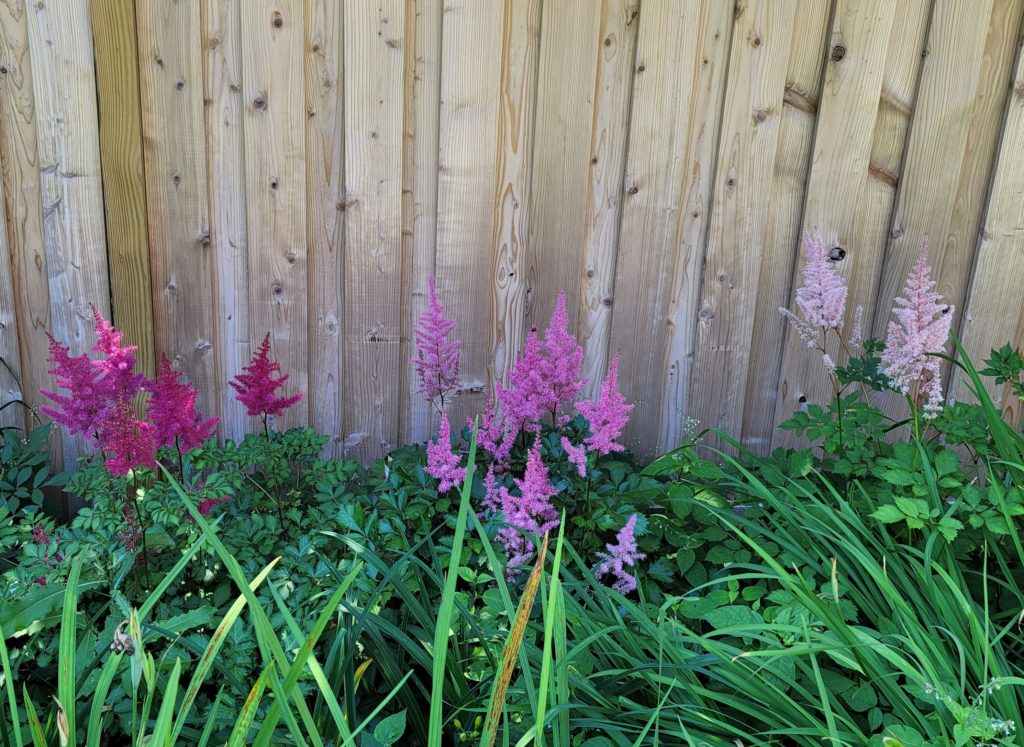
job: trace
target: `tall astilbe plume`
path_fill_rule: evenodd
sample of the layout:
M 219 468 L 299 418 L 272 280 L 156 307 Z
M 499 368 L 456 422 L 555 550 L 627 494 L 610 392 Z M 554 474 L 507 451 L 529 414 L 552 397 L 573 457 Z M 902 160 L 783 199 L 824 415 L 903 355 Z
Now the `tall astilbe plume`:
M 633 405 L 628 403 L 618 388 L 618 355 L 612 359 L 596 400 L 585 400 L 577 403 L 577 409 L 589 422 L 590 433 L 584 441 L 587 449 L 603 454 L 622 451 L 624 447 L 616 441 L 629 418 Z
M 438 493 L 444 493 L 462 483 L 466 476 L 466 467 L 461 465 L 461 458 L 452 451 L 450 425 L 447 413 L 442 411 L 438 437 L 436 441 L 427 442 L 427 465 L 425 469 L 426 473 L 439 480 Z
M 796 291 L 796 302 L 800 315 L 795 314 L 782 306 L 778 311 L 788 319 L 797 333 L 808 346 L 813 348 L 822 345 L 822 333 L 831 329 L 838 331 L 842 328 L 847 292 L 845 281 L 836 269 L 835 264 L 829 257 L 820 233 L 811 234 L 805 231 L 803 237 L 807 259 L 802 271 L 804 285 Z
M 415 331 L 416 354 L 412 361 L 420 381 L 419 392 L 424 394 L 431 401 L 439 399 L 439 409 L 444 409 L 445 399 L 457 390 L 459 385 L 460 351 L 461 341 L 448 339 L 456 326 L 456 322 L 446 316 L 446 309 L 437 295 L 434 278 L 428 280 L 429 290 L 429 306 L 420 317 Z
M 518 567 L 527 562 L 535 550 L 533 538 L 540 537 L 559 525 L 558 513 L 550 501 L 558 492 L 550 483 L 548 470 L 542 460 L 540 452 L 540 440 L 538 435 L 529 453 L 523 479 L 513 479 L 518 492 L 513 492 L 504 487 L 498 488 L 498 495 L 493 499 L 500 502 L 506 525 L 498 534 L 498 540 L 502 543 L 508 559 L 507 572 L 510 578 L 515 578 Z
M 547 355 L 547 365 L 549 369 L 546 376 L 550 393 L 549 405 L 553 412 L 563 403 L 572 403 L 580 395 L 586 382 L 581 376 L 581 368 L 584 356 L 582 348 L 568 329 L 568 316 L 566 306 L 566 296 L 564 290 L 559 290 L 555 309 L 545 332 L 544 349 Z
M 954 308 L 942 302 L 942 296 L 934 290 L 935 282 L 931 275 L 928 259 L 927 235 L 922 243 L 918 259 L 908 276 L 901 297 L 896 297 L 894 313 L 897 319 L 889 324 L 885 349 L 881 357 L 882 370 L 902 393 L 924 403 L 923 414 L 926 418 L 934 417 L 941 409 L 943 398 L 941 384 L 941 359 L 931 354 L 945 353 L 950 333 Z
M 124 475 L 134 468 L 155 467 L 156 437 L 156 429 L 150 422 L 136 418 L 131 402 L 123 400 L 110 414 L 100 431 L 99 444 L 105 457 L 104 465 L 112 475 Z
M 645 554 L 638 550 L 635 533 L 638 515 L 634 513 L 618 533 L 615 544 L 610 543 L 606 545 L 607 552 L 600 551 L 596 553 L 599 561 L 594 568 L 594 575 L 599 579 L 609 574 L 616 577 L 612 587 L 624 595 L 636 590 L 637 582 L 633 571 L 626 568 L 635 568 L 638 561 L 644 558 Z
M 280 415 L 283 411 L 303 399 L 303 393 L 299 392 L 287 397 L 277 396 L 276 391 L 285 385 L 289 375 L 274 376 L 281 371 L 280 362 L 270 359 L 270 335 L 268 332 L 250 362 L 229 384 L 237 393 L 237 399 L 246 406 L 248 415 L 252 417 L 262 417 L 266 428 L 268 417 Z
M 150 396 L 147 405 L 147 414 L 155 429 L 157 446 L 175 446 L 182 452 L 187 452 L 212 436 L 219 418 L 215 417 L 204 420 L 195 408 L 197 393 L 192 384 L 179 382 L 179 372 L 175 371 L 166 355 L 162 354 L 157 378 L 145 384 Z

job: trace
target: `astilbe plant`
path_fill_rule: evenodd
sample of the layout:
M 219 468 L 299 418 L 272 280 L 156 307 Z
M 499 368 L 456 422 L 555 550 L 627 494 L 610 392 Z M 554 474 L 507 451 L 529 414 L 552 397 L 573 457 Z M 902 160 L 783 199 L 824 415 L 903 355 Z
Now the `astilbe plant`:
M 429 303 L 425 312 L 420 316 L 415 332 L 416 354 L 412 361 L 420 381 L 419 392 L 425 395 L 430 402 L 437 400 L 436 406 L 440 412 L 444 410 L 445 400 L 455 393 L 459 386 L 460 349 L 461 341 L 448 339 L 458 323 L 446 316 L 446 309 L 436 293 L 435 279 L 431 277 L 428 281 L 429 293 Z
M 218 417 L 204 419 L 196 409 L 197 392 L 192 384 L 179 382 L 179 372 L 175 371 L 166 355 L 162 354 L 157 377 L 146 385 L 150 397 L 147 404 L 147 413 L 155 428 L 157 446 L 174 446 L 180 454 L 189 451 L 211 437 L 218 422 Z
M 466 475 L 466 467 L 462 466 L 460 457 L 452 451 L 450 423 L 446 412 L 442 412 L 438 437 L 435 441 L 427 442 L 427 465 L 425 469 L 426 473 L 439 480 L 438 492 L 443 493 L 462 483 Z
M 518 567 L 526 562 L 536 549 L 532 537 L 540 537 L 559 526 L 558 514 L 550 500 L 558 493 L 550 482 L 548 468 L 544 465 L 540 452 L 540 440 L 537 436 L 528 456 L 523 478 L 514 478 L 515 492 L 504 487 L 500 488 L 497 499 L 504 515 L 505 525 L 497 537 L 504 547 L 508 559 L 507 572 L 511 578 L 518 573 Z
M 645 554 L 638 550 L 636 538 L 637 514 L 633 514 L 627 522 L 618 533 L 615 544 L 610 543 L 606 545 L 607 552 L 598 551 L 599 562 L 594 566 L 594 575 L 599 578 L 609 575 L 616 577 L 612 588 L 623 594 L 627 594 L 635 590 L 638 585 L 633 571 L 626 569 L 636 567 L 638 561 L 644 558 Z
M 618 388 L 618 356 L 614 356 L 610 364 L 596 400 L 585 400 L 577 403 L 577 410 L 588 420 L 590 431 L 584 442 L 588 449 L 603 454 L 623 451 L 624 447 L 616 441 L 628 421 L 633 405 L 627 402 Z
M 894 320 L 889 324 L 885 349 L 881 357 L 882 370 L 891 380 L 896 388 L 911 399 L 918 406 L 923 405 L 923 416 L 927 419 L 937 415 L 942 406 L 941 359 L 933 354 L 946 352 L 954 308 L 944 303 L 941 294 L 934 290 L 935 282 L 931 275 L 928 259 L 928 245 L 926 236 L 922 243 L 918 258 L 907 278 L 902 296 L 895 299 Z
M 286 373 L 275 377 L 281 370 L 280 362 L 270 359 L 271 340 L 268 332 L 251 360 L 229 384 L 237 393 L 237 399 L 245 406 L 250 417 L 261 417 L 265 433 L 269 433 L 269 418 L 278 416 L 286 409 L 300 401 L 304 395 L 300 392 L 287 396 L 277 396 L 276 391 L 284 386 L 289 377 Z

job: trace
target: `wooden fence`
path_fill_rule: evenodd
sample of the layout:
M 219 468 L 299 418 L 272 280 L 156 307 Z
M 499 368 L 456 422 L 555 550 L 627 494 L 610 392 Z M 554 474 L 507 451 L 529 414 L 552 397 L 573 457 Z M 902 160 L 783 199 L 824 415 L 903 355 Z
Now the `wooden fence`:
M 802 403 L 829 396 L 819 361 L 789 332 L 775 309 L 789 304 L 799 277 L 801 228 L 819 228 L 833 248 L 869 331 L 883 336 L 891 304 L 927 232 L 941 292 L 956 308 L 955 325 L 975 356 L 1024 334 L 1024 67 L 1020 56 L 1023 0 L 347 0 L 0 0 L 0 354 L 5 395 L 40 403 L 36 388 L 49 384 L 46 330 L 81 351 L 92 345 L 89 303 L 112 315 L 150 367 L 162 351 L 198 386 L 203 412 L 222 416 L 224 434 L 236 437 L 253 426 L 225 385 L 268 330 L 292 388 L 307 395 L 282 424 L 308 423 L 333 436 L 332 450 L 366 460 L 431 432 L 431 413 L 414 391 L 410 336 L 431 274 L 460 327 L 465 388 L 453 407 L 457 418 L 480 411 L 493 381 L 506 373 L 530 326 L 546 324 L 559 289 L 565 289 L 592 387 L 618 352 L 623 390 L 638 404 L 626 439 L 644 455 L 677 442 L 690 417 L 733 433 L 761 451 L 783 437 L 773 426 Z M 58 450 L 72 457 L 83 445 L 67 438 Z

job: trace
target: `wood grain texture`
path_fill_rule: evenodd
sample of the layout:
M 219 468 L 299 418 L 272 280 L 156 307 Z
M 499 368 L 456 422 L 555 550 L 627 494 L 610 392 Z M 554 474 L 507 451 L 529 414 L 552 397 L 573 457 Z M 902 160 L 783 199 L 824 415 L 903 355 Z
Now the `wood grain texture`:
M 602 50 L 602 22 L 611 11 L 604 2 L 598 14 L 593 3 L 548 3 L 543 6 L 531 173 L 529 229 L 523 265 L 526 282 L 525 327 L 546 328 L 560 290 L 565 290 L 570 323 L 574 325 L 578 313 L 591 155 L 591 143 L 595 105 L 594 94 L 599 55 Z
M 272 341 L 272 354 L 290 378 L 282 392 L 308 392 L 308 332 L 305 145 L 306 105 L 303 76 L 297 73 L 303 66 L 305 36 L 302 0 L 261 0 L 243 3 L 241 15 L 242 85 L 244 104 L 244 148 L 249 278 L 249 317 L 251 340 L 255 346 L 269 331 Z M 274 425 L 281 430 L 309 422 L 309 395 L 306 400 L 284 412 Z
M 343 323 L 346 403 L 344 419 L 346 455 L 364 460 L 376 458 L 398 445 L 398 411 L 401 345 L 402 185 L 403 100 L 401 95 L 404 66 L 404 5 L 397 0 L 348 4 L 344 21 L 344 73 L 346 124 L 344 161 L 346 197 L 345 238 L 345 318 Z
M 713 1 L 688 3 L 645 3 L 640 13 L 625 184 L 618 266 L 631 269 L 616 282 L 612 323 L 612 346 L 621 349 L 620 382 L 624 394 L 637 405 L 625 434 L 627 446 L 646 456 L 665 445 L 672 446 L 683 427 L 689 356 L 692 351 L 694 325 L 719 127 L 720 104 L 727 66 L 733 7 Z
M 415 354 L 415 328 L 420 316 L 427 307 L 429 294 L 428 281 L 435 273 L 441 65 L 441 32 L 443 20 L 441 0 L 418 0 L 406 4 L 405 36 L 403 185 L 402 192 L 402 314 L 403 322 L 401 362 L 403 369 L 399 421 L 401 443 L 425 441 L 434 431 L 437 419 L 434 409 L 418 391 L 420 382 L 411 360 Z
M 502 45 L 503 17 L 499 3 L 481 3 L 470 0 L 444 0 L 443 15 L 436 234 L 436 273 L 438 291 L 457 325 L 462 344 L 461 363 L 463 389 L 450 408 L 450 420 L 458 425 L 481 411 L 490 388 L 488 370 L 491 317 L 491 256 L 489 252 L 494 223 L 493 200 L 497 169 L 496 143 L 500 85 L 500 56 L 494 53 Z
M 583 209 L 583 233 L 581 240 L 580 294 L 577 327 L 577 337 L 584 349 L 582 372 L 586 381 L 585 396 L 592 399 L 597 396 L 610 359 L 611 318 L 615 284 L 629 123 L 633 89 L 632 85 L 640 7 L 638 0 L 606 0 L 602 3 L 599 33 L 600 49 L 597 57 L 586 191 L 587 197 Z
M 870 1 L 838 0 L 833 17 L 830 43 L 802 225 L 807 231 L 820 231 L 827 245 L 844 251 L 836 265 L 849 282 L 848 319 L 857 305 L 865 306 L 865 324 L 869 324 L 901 162 L 930 7 L 926 0 L 898 4 Z M 795 409 L 807 403 L 826 403 L 834 394 L 819 357 L 787 329 L 775 421 L 786 420 Z M 803 251 L 791 283 L 794 290 L 802 284 Z M 792 442 L 789 432 L 774 432 L 775 444 Z M 833 359 L 840 363 L 844 360 L 836 345 L 829 348 Z
M 530 190 L 540 22 L 540 0 L 505 0 L 501 57 L 497 142 L 497 170 L 492 203 L 494 218 L 491 252 L 492 322 L 490 332 L 488 373 L 490 382 L 505 379 L 523 346 L 526 335 L 527 265 L 530 213 L 532 198 Z
M 30 55 L 26 4 L 18 0 L 0 3 L 0 156 L 8 247 L 15 300 L 23 398 L 33 407 L 46 401 L 37 393 L 40 387 L 52 388 L 53 381 L 48 372 L 48 342 L 45 335 L 52 327 L 49 285 L 48 255 L 45 249 L 37 143 L 33 81 L 33 62 Z M 50 443 L 57 470 L 63 465 L 63 454 L 60 433 L 55 429 Z
M 87 0 L 72 0 L 62 3 L 35 3 L 27 16 L 34 71 L 33 80 L 42 204 L 43 234 L 47 255 L 53 334 L 79 353 L 91 349 L 95 341 L 92 305 L 110 319 L 110 299 L 100 163 L 94 57 L 91 37 L 79 30 L 89 27 L 89 5 Z M 65 434 L 62 442 L 66 464 L 91 451 L 83 437 Z
M 110 287 L 112 320 L 124 334 L 126 342 L 136 345 L 139 368 L 149 375 L 154 374 L 156 361 L 148 236 L 147 228 L 138 60 L 138 43 L 134 13 L 126 11 L 125 3 L 120 0 L 94 0 L 91 4 L 91 25 L 95 59 L 96 89 L 99 112 L 99 141 Z
M 21 366 L 16 314 L 16 302 L 11 267 L 6 220 L 3 179 L 0 179 L 0 405 L 22 399 L 21 381 Z M 21 428 L 25 426 L 24 410 L 21 405 L 13 404 L 0 411 L 0 428 L 12 427 Z M 0 162 L 0 174 L 4 173 Z
M 226 385 L 221 371 L 216 322 L 217 288 L 208 209 L 203 93 L 201 19 L 198 2 L 142 3 L 136 4 L 146 184 L 155 331 L 158 355 L 162 351 L 197 389 L 197 406 L 203 413 L 218 413 Z
M 343 427 L 342 353 L 344 200 L 343 163 L 344 151 L 342 65 L 342 39 L 343 23 L 341 5 L 331 0 L 307 0 L 305 8 L 306 174 L 306 210 L 309 280 L 308 310 L 309 336 L 309 392 L 310 424 L 320 432 L 331 436 L 326 451 L 333 456 L 340 456 Z
M 206 193 L 209 209 L 210 241 L 214 256 L 217 300 L 215 326 L 220 354 L 219 369 L 221 376 L 220 431 L 223 437 L 238 441 L 252 428 L 252 422 L 233 391 L 223 387 L 223 381 L 237 375 L 251 358 L 253 347 L 249 318 L 249 271 L 245 173 L 244 168 L 244 101 L 242 91 L 241 26 L 241 0 L 203 0 L 202 5 L 203 71 L 205 146 L 207 169 Z
M 822 83 L 826 43 L 833 3 L 816 0 L 800 0 L 796 10 L 794 40 L 800 41 L 791 45 L 775 163 L 771 179 L 766 188 L 772 196 L 766 224 L 757 285 L 756 311 L 751 332 L 749 358 L 747 364 L 742 429 L 742 442 L 757 452 L 766 452 L 771 444 L 786 321 L 776 310 L 790 302 L 792 272 L 800 245 L 800 229 Z
M 703 428 L 716 428 L 730 434 L 739 433 L 743 418 L 751 340 L 757 306 L 761 265 L 775 191 L 764 187 L 771 183 L 777 158 L 791 46 L 803 42 L 796 37 L 796 4 L 764 0 L 743 5 L 735 17 L 716 171 L 707 248 L 704 260 L 691 380 L 689 416 L 698 420 Z M 706 442 L 717 449 L 724 445 L 713 434 Z M 730 371 L 728 376 L 708 374 L 717 371 Z
M 959 332 L 966 353 L 977 366 L 981 366 L 991 350 L 1007 343 L 1019 350 L 1024 348 L 1024 308 L 1020 300 L 1020 273 L 1016 271 L 1024 260 L 1024 229 L 1020 217 L 1024 212 L 1024 55 L 1018 43 L 1014 76 L 1006 92 L 1008 99 L 990 194 L 980 235 L 975 264 Z M 1008 385 L 996 386 L 991 378 L 985 383 L 996 405 L 1010 422 L 1018 424 L 1024 412 L 1021 401 L 1010 392 Z M 958 371 L 953 377 L 949 395 L 957 401 L 972 401 L 967 380 Z

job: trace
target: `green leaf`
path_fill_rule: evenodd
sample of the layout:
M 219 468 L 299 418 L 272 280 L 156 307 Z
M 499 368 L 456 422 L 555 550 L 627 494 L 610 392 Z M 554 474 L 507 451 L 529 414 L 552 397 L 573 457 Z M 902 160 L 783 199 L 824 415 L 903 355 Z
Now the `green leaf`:
M 890 524 L 904 521 L 906 517 L 904 513 L 899 510 L 895 505 L 888 504 L 880 507 L 870 515 L 877 520 L 885 524 Z
M 387 717 L 377 724 L 373 732 L 373 737 L 386 747 L 390 747 L 401 739 L 404 734 L 406 727 L 406 711 L 404 710 Z
M 719 630 L 735 626 L 754 625 L 763 625 L 763 617 L 746 605 L 728 605 L 709 611 L 706 616 L 706 621 Z

